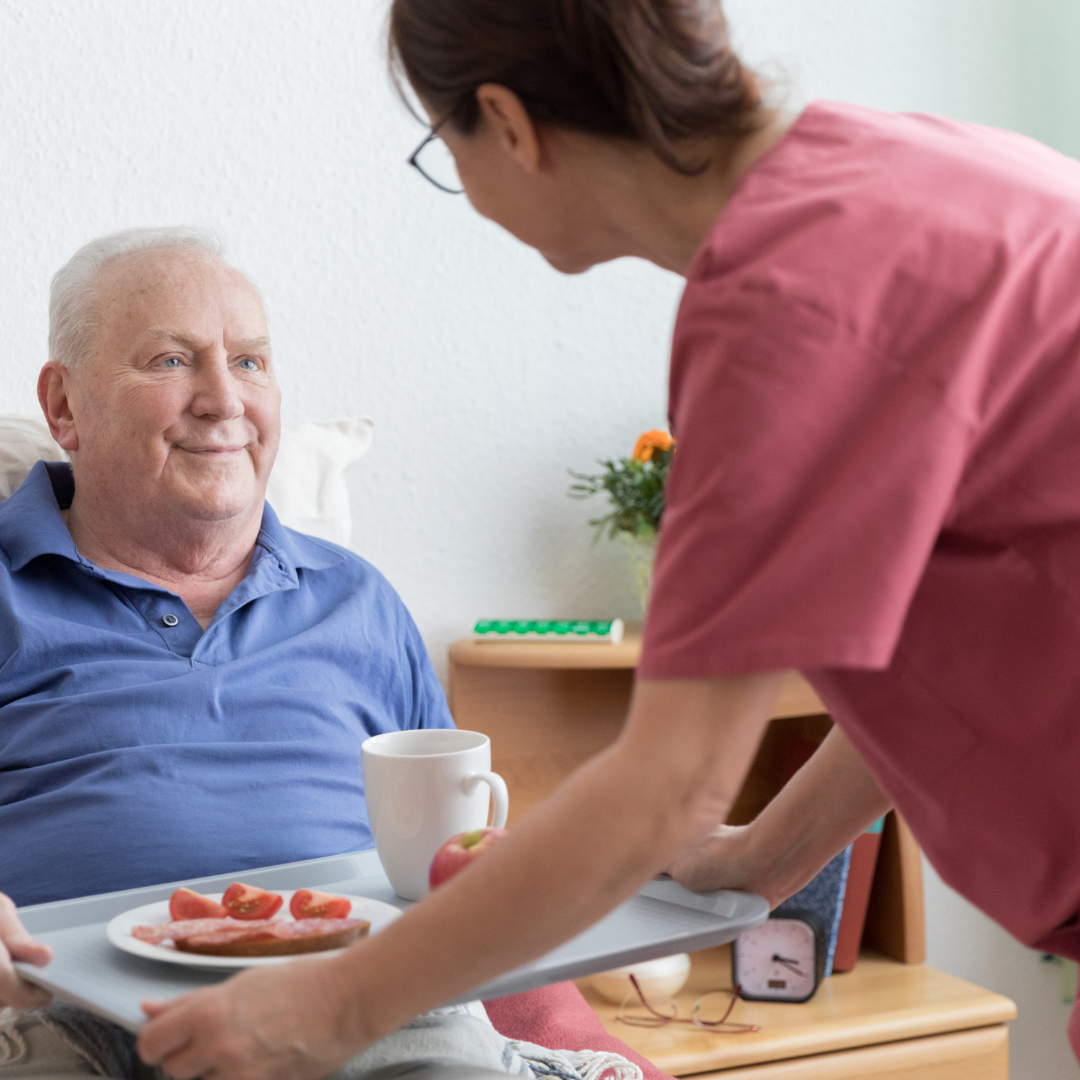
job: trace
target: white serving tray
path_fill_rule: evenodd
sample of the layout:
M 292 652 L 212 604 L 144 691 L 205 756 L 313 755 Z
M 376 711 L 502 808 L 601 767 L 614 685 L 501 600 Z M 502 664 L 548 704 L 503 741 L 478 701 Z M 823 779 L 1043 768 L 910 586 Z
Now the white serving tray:
M 143 904 L 167 898 L 181 884 L 203 893 L 220 892 L 236 879 L 270 889 L 312 888 L 369 897 L 406 910 L 411 904 L 393 894 L 374 849 L 369 851 L 19 908 L 19 916 L 32 936 L 53 948 L 54 960 L 44 969 L 20 962 L 14 966 L 29 980 L 132 1031 L 138 1032 L 146 1021 L 139 1004 L 144 1000 L 165 1000 L 222 980 L 230 973 L 172 966 L 122 952 L 106 940 L 105 926 L 116 915 Z M 643 960 L 723 944 L 768 918 L 768 902 L 756 895 L 730 891 L 693 894 L 667 878 L 648 882 L 639 892 L 585 932 L 541 958 L 470 991 L 453 1001 L 488 1000 Z

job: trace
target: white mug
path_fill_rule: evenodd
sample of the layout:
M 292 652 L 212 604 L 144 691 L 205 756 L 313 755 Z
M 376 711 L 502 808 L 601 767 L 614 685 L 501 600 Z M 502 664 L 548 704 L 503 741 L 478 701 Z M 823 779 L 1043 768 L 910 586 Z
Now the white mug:
M 385 733 L 368 739 L 361 745 L 364 785 L 369 818 L 380 861 L 395 892 L 404 899 L 416 900 L 427 894 L 429 867 L 438 849 L 454 835 L 488 826 L 488 788 L 494 803 L 492 827 L 505 827 L 508 811 L 508 793 L 504 780 L 491 770 L 490 738 L 480 733 L 453 729 L 424 729 Z

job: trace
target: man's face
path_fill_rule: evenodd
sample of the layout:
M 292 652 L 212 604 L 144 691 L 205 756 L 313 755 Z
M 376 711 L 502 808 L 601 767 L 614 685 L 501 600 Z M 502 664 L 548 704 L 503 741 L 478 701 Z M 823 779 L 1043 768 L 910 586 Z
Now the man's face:
M 106 266 L 94 286 L 99 322 L 87 361 L 72 372 L 71 404 L 78 446 L 73 455 L 78 499 L 118 499 L 161 516 L 162 524 L 178 516 L 219 522 L 260 508 L 280 437 L 280 391 L 272 370 L 265 315 L 256 291 L 236 270 L 206 254 L 182 248 L 135 253 Z

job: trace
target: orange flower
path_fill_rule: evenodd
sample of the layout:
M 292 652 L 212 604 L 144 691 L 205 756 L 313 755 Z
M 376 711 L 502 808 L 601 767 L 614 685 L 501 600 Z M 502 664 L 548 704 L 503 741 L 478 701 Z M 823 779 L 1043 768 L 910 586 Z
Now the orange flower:
M 645 463 L 651 460 L 655 450 L 666 451 L 672 449 L 675 443 L 671 436 L 663 430 L 654 429 L 643 433 L 637 440 L 632 456 L 634 460 Z

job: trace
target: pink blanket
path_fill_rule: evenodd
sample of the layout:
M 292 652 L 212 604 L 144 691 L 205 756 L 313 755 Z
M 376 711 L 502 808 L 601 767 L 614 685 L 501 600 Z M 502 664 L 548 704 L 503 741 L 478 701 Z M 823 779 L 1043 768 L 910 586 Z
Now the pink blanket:
M 572 982 L 563 982 L 484 1003 L 493 1025 L 504 1037 L 527 1041 L 552 1049 L 576 1051 L 588 1049 L 618 1053 L 639 1065 L 647 1080 L 673 1080 L 669 1076 L 617 1038 L 609 1034 L 576 987 Z

